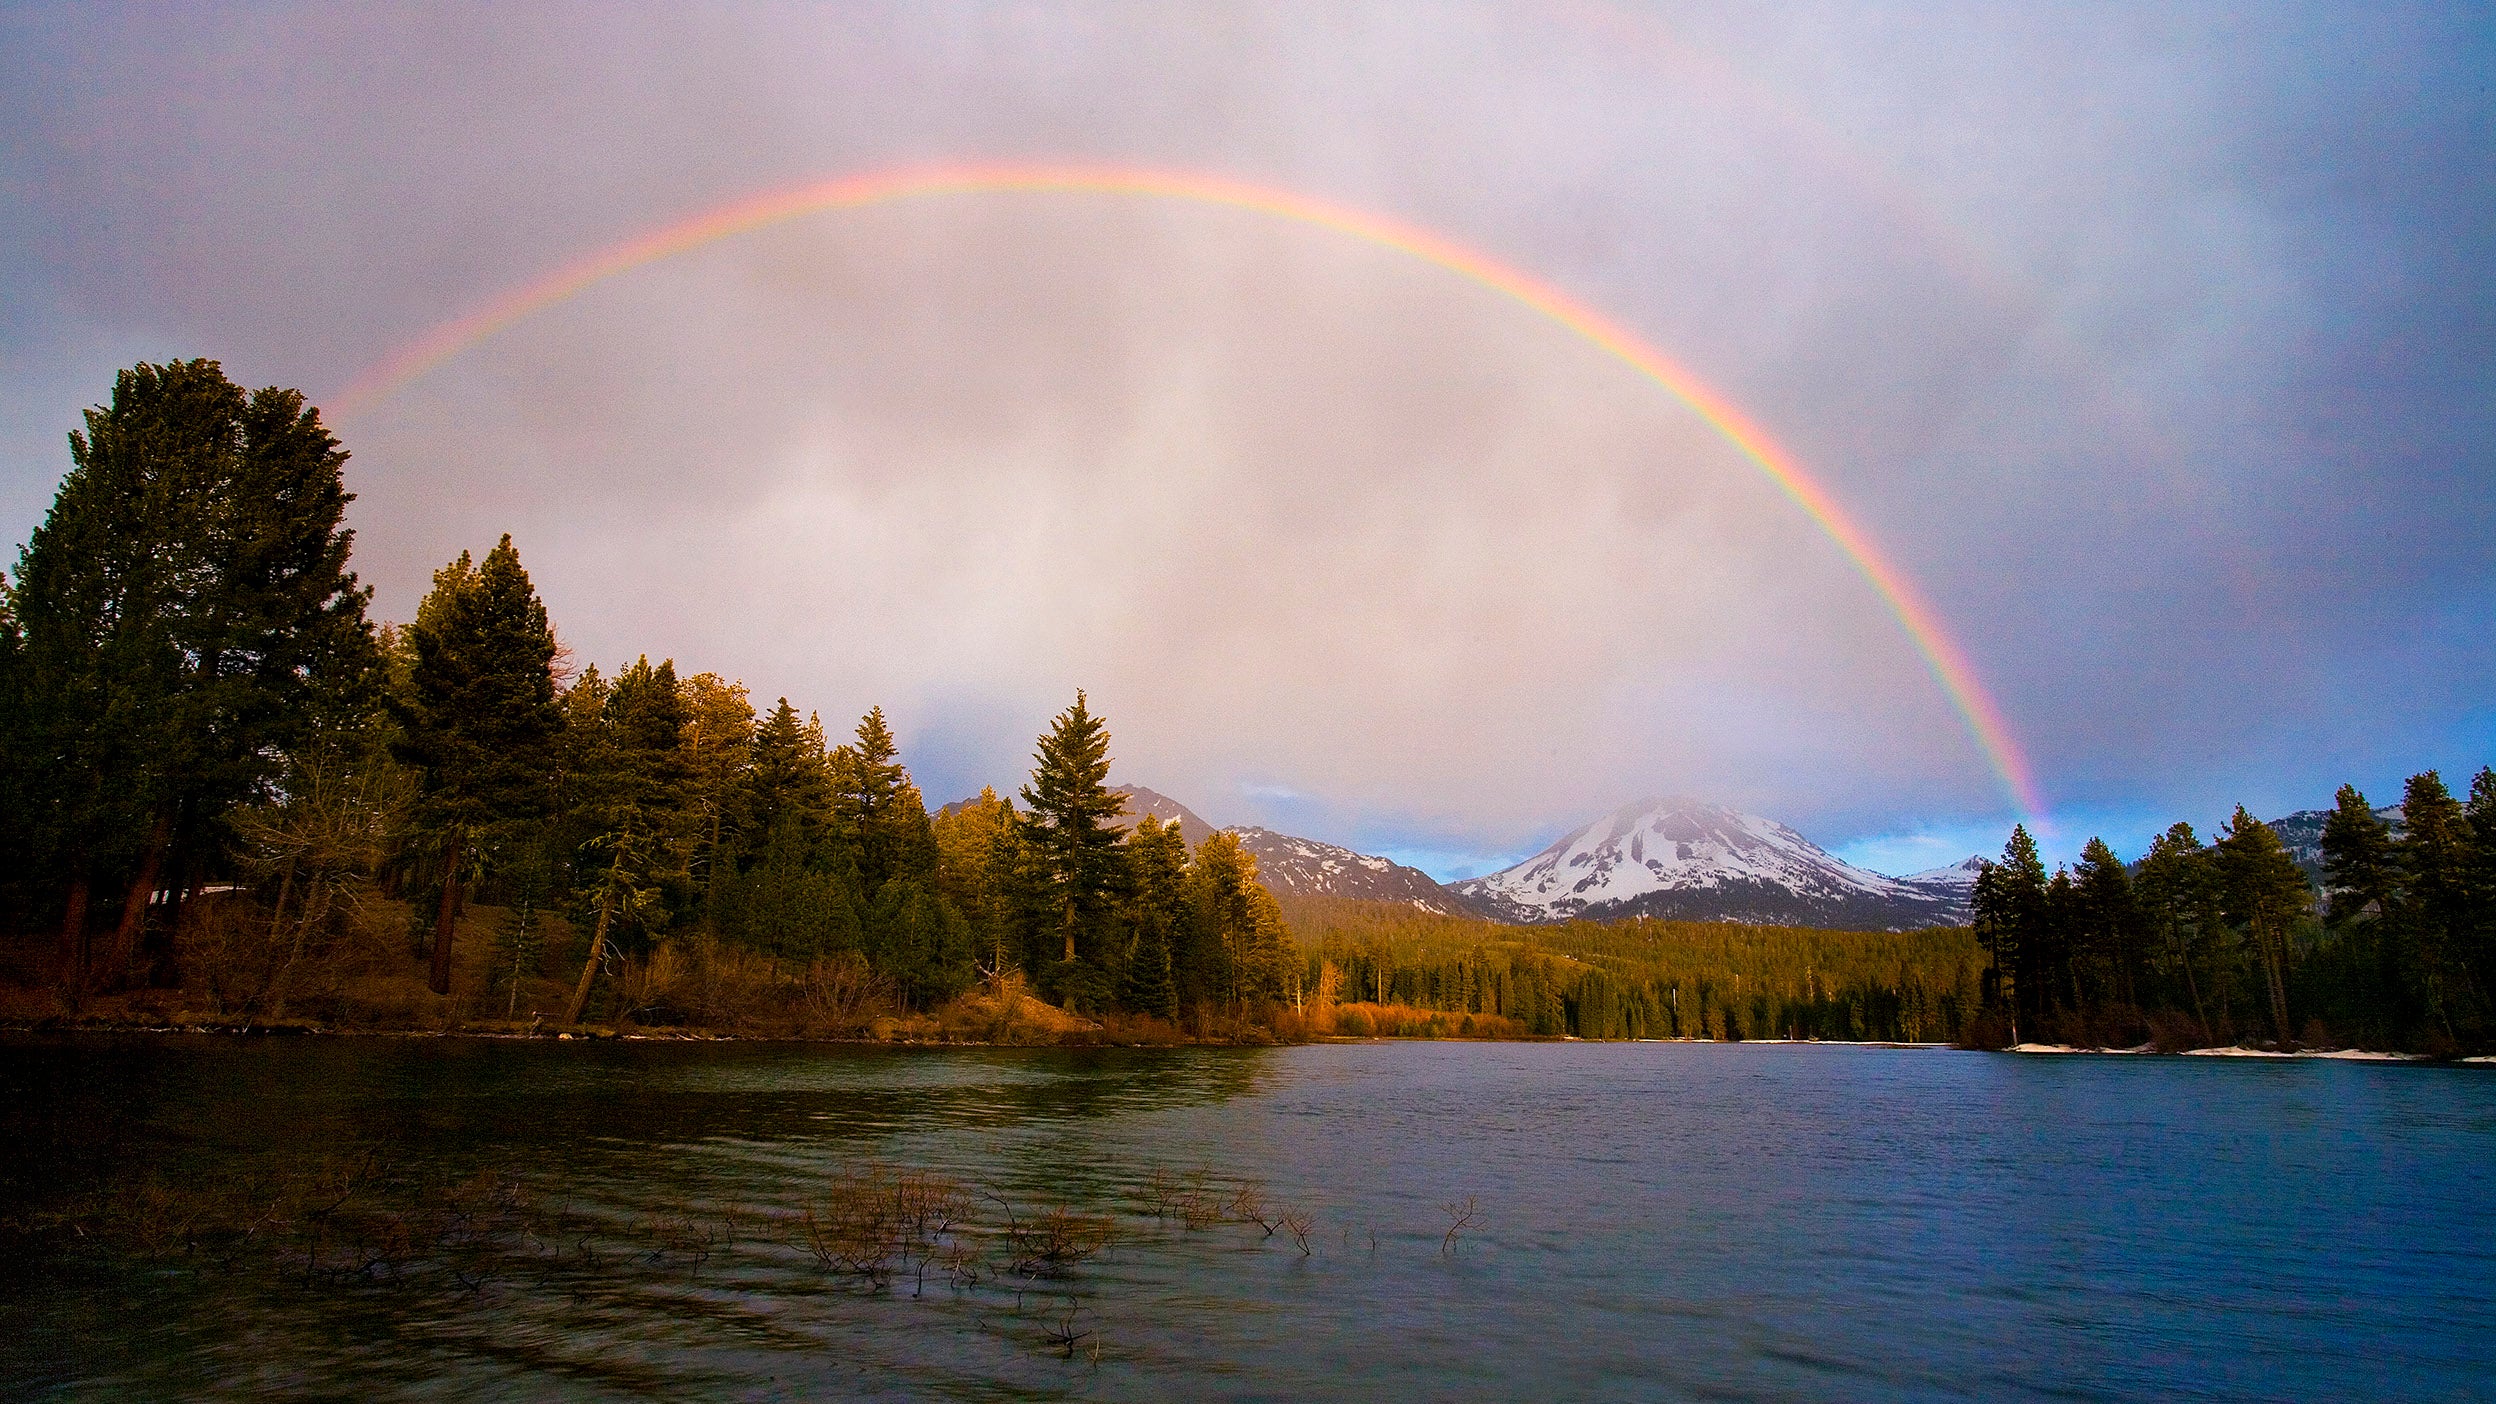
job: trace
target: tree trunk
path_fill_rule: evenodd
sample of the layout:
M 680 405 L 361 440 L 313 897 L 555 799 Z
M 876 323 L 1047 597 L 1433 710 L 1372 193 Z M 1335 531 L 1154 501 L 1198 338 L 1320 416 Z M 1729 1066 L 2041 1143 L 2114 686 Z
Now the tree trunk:
M 127 891 L 122 916 L 96 973 L 99 983 L 105 988 L 118 987 L 127 976 L 128 967 L 135 956 L 155 885 L 160 877 L 172 834 L 172 811 L 161 811 L 154 822 L 140 868 Z
M 464 848 L 464 835 L 454 828 L 446 843 L 443 884 L 430 961 L 430 989 L 438 995 L 448 995 L 450 988 L 452 946 L 458 912 L 459 870 Z
M 86 988 L 87 970 L 90 881 L 83 853 L 72 856 L 73 874 L 60 936 L 60 964 L 59 979 L 62 989 L 77 994 Z
M 179 925 L 186 906 L 186 899 L 197 884 L 196 865 L 186 845 L 174 845 L 168 849 L 167 903 L 161 919 L 142 929 L 141 949 L 146 968 L 146 983 L 152 988 L 171 988 L 179 983 L 178 947 Z
M 599 914 L 582 972 L 566 1012 L 564 1023 L 579 1025 L 587 1003 L 611 922 L 613 902 L 612 882 L 600 905 Z
M 2180 926 L 2171 930 L 2178 959 L 2178 966 L 2182 973 L 2194 1008 L 2196 1019 L 2207 1033 L 2209 1027 L 2205 1009 L 2198 991 L 2197 981 L 2192 963 L 2190 949 L 2184 938 Z
M 2281 932 L 2276 941 L 2265 938 L 2266 977 L 2278 1041 L 2283 1050 L 2289 1043 L 2288 1016 L 2284 993 L 2285 933 Z

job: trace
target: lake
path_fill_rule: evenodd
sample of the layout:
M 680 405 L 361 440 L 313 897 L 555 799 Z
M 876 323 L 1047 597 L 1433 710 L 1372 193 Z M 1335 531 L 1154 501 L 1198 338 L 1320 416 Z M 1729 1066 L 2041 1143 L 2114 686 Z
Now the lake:
M 0 1376 L 10 1397 L 958 1399 L 2474 1399 L 2496 1391 L 2496 1069 L 2312 1062 L 2004 1055 L 1845 1046 L 1383 1043 L 1262 1049 L 944 1050 L 713 1043 L 23 1036 L 0 1044 L 0 1187 L 35 1234 L 0 1266 Z M 897 1194 L 945 1201 L 878 1262 L 846 1245 Z

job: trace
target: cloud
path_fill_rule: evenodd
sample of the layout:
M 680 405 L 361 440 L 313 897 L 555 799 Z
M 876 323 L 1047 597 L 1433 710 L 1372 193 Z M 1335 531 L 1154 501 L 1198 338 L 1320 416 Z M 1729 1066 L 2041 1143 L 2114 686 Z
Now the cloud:
M 2256 20 L 2161 6 L 2073 15 L 1970 4 L 1910 28 L 1852 9 L 1320 7 L 1241 12 L 904 5 L 643 13 L 625 25 L 560 11 L 68 10 L 11 17 L 0 233 L 0 513 L 22 541 L 64 465 L 59 437 L 129 359 L 208 352 L 249 381 L 333 388 L 432 325 L 632 233 L 791 181 L 927 160 L 1055 157 L 1217 169 L 1399 214 L 1535 270 L 1659 341 L 1776 432 L 1927 591 L 1997 694 L 2056 802 L 2080 815 L 2316 803 L 2342 778 L 2389 790 L 2411 769 L 2487 760 L 2496 527 L 2493 190 L 2485 25 L 2447 11 L 2271 10 Z M 1823 840 L 2006 827 L 2001 791 L 1902 635 L 1825 539 L 1687 412 L 1579 339 L 1441 271 L 1319 231 L 1175 203 L 1035 196 L 938 199 L 792 223 L 616 278 L 475 347 L 351 424 L 359 566 L 401 617 L 440 561 L 509 529 L 585 658 L 674 655 L 840 719 L 885 704 L 933 795 L 1017 777 L 1036 733 L 1081 685 L 1110 716 L 1122 776 L 1350 839 L 1454 855 L 1517 852 L 1626 797 L 1695 790 L 1790 820 Z

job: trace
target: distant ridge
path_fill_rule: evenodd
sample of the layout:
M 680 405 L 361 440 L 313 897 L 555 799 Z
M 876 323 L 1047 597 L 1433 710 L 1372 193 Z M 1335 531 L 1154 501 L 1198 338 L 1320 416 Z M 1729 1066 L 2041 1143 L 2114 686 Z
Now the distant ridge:
M 1481 915 L 1470 904 L 1419 870 L 1376 855 L 1364 855 L 1337 845 L 1280 834 L 1260 827 L 1240 827 L 1231 830 L 1258 860 L 1260 879 L 1276 895 L 1336 897 L 1391 902 L 1442 915 Z

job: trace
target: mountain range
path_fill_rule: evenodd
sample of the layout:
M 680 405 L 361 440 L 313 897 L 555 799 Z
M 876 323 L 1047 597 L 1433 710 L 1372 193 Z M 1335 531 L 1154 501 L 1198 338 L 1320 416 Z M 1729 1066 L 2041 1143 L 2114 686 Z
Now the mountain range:
M 1898 879 L 1846 864 L 1784 824 L 1704 801 L 1681 798 L 1632 805 L 1572 833 L 1537 855 L 1499 873 L 1444 886 L 1417 869 L 1337 845 L 1249 826 L 1230 829 L 1258 861 L 1261 880 L 1278 896 L 1326 896 L 1390 902 L 1444 915 L 1472 914 L 1511 924 L 1640 916 L 1854 929 L 1899 929 L 1966 922 L 1978 859 Z M 1139 786 L 1118 786 L 1131 820 L 1147 814 L 1178 824 L 1193 846 L 1215 828 L 1172 797 Z

